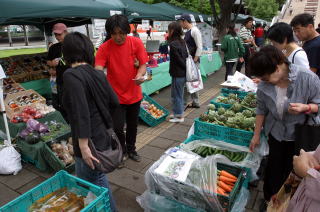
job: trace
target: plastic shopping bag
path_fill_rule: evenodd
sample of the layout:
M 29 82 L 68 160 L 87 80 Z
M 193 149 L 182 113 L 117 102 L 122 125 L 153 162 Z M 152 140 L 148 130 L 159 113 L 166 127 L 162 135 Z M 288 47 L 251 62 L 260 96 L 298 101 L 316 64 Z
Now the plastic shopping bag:
M 0 149 L 0 174 L 11 174 L 15 175 L 22 169 L 21 160 L 21 156 L 15 149 L 12 145 L 8 145 L 10 146 L 5 146 L 4 148 Z
M 192 94 L 193 93 L 197 92 L 203 89 L 204 87 L 203 88 L 203 83 L 200 71 L 200 69 L 198 69 L 198 72 L 199 76 L 200 76 L 198 81 L 190 82 L 187 81 L 186 83 L 187 89 L 188 92 Z

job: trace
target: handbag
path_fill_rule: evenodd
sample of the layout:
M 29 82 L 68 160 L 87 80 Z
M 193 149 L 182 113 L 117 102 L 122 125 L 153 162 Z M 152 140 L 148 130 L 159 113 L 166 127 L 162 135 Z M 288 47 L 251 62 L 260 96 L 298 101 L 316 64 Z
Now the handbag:
M 300 155 L 300 150 L 302 149 L 305 151 L 315 151 L 318 146 L 320 143 L 320 125 L 315 124 L 311 125 L 307 124 L 307 122 L 310 117 L 307 116 L 305 122 L 302 124 L 296 124 L 295 127 L 295 137 L 294 150 L 296 155 Z M 315 122 L 313 118 L 314 124 Z
M 93 160 L 94 165 L 97 170 L 102 172 L 105 173 L 109 173 L 116 169 L 119 165 L 121 162 L 123 157 L 123 153 L 121 145 L 119 140 L 116 134 L 112 128 L 110 128 L 106 130 L 111 139 L 111 148 L 110 148 L 106 150 L 100 151 L 96 149 L 91 139 L 90 138 L 88 144 L 91 151 L 92 155 L 98 159 L 100 163 L 97 162 Z
M 191 56 L 187 45 L 185 43 L 187 49 L 188 57 L 186 59 L 186 81 L 189 82 L 195 82 L 200 80 L 199 69 L 197 65 L 195 63 L 192 56 Z
M 101 98 L 101 95 L 95 90 L 97 86 L 94 86 L 98 81 L 91 77 L 89 70 L 85 71 L 83 67 L 79 67 L 79 73 L 81 73 L 83 78 L 87 81 L 89 86 L 89 90 L 94 100 L 96 106 L 101 117 L 103 122 L 107 129 L 107 133 L 110 138 L 111 148 L 104 150 L 97 150 L 94 145 L 93 141 L 89 137 L 88 145 L 91 151 L 92 155 L 98 159 L 100 164 L 93 160 L 94 165 L 97 170 L 106 173 L 110 173 L 119 166 L 123 158 L 123 154 L 122 147 L 118 138 L 116 134 L 113 129 L 113 122 L 110 114 L 107 108 L 101 102 L 97 101 L 97 98 Z M 83 74 L 87 72 L 87 75 Z M 92 70 L 95 71 L 97 70 Z

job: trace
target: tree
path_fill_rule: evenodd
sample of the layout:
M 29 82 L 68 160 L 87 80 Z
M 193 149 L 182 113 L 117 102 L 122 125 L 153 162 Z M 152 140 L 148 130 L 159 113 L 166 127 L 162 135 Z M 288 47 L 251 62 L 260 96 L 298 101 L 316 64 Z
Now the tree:
M 233 19 L 230 18 L 232 18 L 231 16 L 235 0 L 210 0 L 210 3 L 214 19 L 216 23 L 216 26 L 218 30 L 219 36 L 220 38 L 225 35 L 226 30 L 225 30 L 227 26 L 231 23 L 234 23 L 239 13 L 240 7 L 238 7 L 238 8 L 234 15 Z M 242 0 L 240 0 L 240 5 L 242 4 Z M 220 10 L 220 15 L 219 13 Z
M 272 19 L 277 13 L 279 6 L 279 4 L 275 1 L 277 0 L 246 0 L 245 3 L 247 6 L 249 10 L 250 14 L 258 18 L 265 19 L 263 20 L 271 21 Z
M 187 9 L 192 11 L 197 12 L 204 14 L 212 14 L 211 8 L 209 0 L 187 0 L 189 1 L 181 0 L 170 0 L 169 3 L 176 6 Z

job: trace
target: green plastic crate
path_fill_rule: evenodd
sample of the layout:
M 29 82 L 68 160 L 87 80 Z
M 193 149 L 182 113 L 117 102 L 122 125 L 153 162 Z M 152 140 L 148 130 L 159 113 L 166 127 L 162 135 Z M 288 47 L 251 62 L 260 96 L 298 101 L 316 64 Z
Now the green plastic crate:
M 54 143 L 58 141 L 65 140 L 65 138 L 62 138 L 56 141 L 50 142 L 46 142 L 44 149 L 45 158 L 47 162 L 54 171 L 66 170 L 66 171 L 70 172 L 74 171 L 75 167 L 75 163 L 70 164 L 67 166 L 60 160 L 52 150 L 50 146 L 53 142 Z
M 242 91 L 231 89 L 226 88 L 222 88 L 221 90 L 221 94 L 225 96 L 227 96 L 231 93 L 237 94 L 236 95 L 240 98 L 244 98 L 249 92 Z
M 243 130 L 239 129 L 231 128 L 223 126 L 205 122 L 200 121 L 199 118 L 195 118 L 194 129 L 194 134 L 201 137 L 206 137 L 213 138 L 217 140 L 223 141 L 237 145 L 245 146 L 249 147 L 251 140 L 253 136 L 253 132 Z
M 33 203 L 39 199 L 61 188 L 66 187 L 78 195 L 87 196 L 89 191 L 96 195 L 96 199 L 91 202 L 88 206 L 81 210 L 81 212 L 107 212 L 111 211 L 110 206 L 108 190 L 107 188 L 100 187 L 69 174 L 64 171 L 60 171 L 52 177 L 48 179 L 34 188 L 25 193 L 14 200 L 8 203 L 0 208 L 0 212 L 26 212 Z
M 233 105 L 229 104 L 228 104 L 217 102 L 217 99 L 218 97 L 215 98 L 210 101 L 210 103 L 215 105 L 216 108 L 218 108 L 222 107 L 226 109 L 232 108 L 230 107 Z
M 143 108 L 141 106 L 140 108 L 139 117 L 147 124 L 152 127 L 153 127 L 163 122 L 169 114 L 169 111 L 159 104 L 154 100 L 150 97 L 144 93 L 143 94 L 143 100 L 148 101 L 150 104 L 154 104 L 157 108 L 162 110 L 164 111 L 164 115 L 163 116 L 159 118 L 155 118 Z
M 227 211 L 231 211 L 235 201 L 242 187 L 244 182 L 247 177 L 247 174 L 245 169 L 241 167 L 236 167 L 225 164 L 219 163 L 217 163 L 217 169 L 220 170 L 224 170 L 237 177 L 238 178 L 233 188 L 233 189 L 229 195 L 230 196 L 226 196 L 218 194 L 217 195 L 218 199 L 222 207 Z

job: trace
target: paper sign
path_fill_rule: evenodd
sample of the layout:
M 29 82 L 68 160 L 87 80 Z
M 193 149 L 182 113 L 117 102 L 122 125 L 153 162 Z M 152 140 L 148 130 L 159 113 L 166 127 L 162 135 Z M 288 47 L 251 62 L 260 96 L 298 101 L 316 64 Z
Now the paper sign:
M 2 79 L 6 78 L 5 72 L 4 71 L 1 65 L 0 66 L 0 79 Z
M 204 20 L 201 14 L 200 16 L 199 14 L 199 18 L 201 22 L 204 22 Z
M 213 61 L 213 59 L 212 54 L 208 54 L 208 61 Z
M 118 14 L 119 14 L 119 15 L 123 13 L 121 11 L 111 10 L 110 11 L 110 16 L 112 16 Z
M 181 16 L 182 15 L 175 15 L 175 20 L 178 20 Z
M 94 22 L 94 26 L 96 30 L 104 30 L 105 28 L 105 24 L 106 20 L 104 19 L 95 19 L 93 20 Z
M 256 84 L 248 77 L 241 73 L 237 71 L 236 71 L 234 75 L 232 77 L 228 77 L 228 80 L 221 84 L 222 86 L 229 87 L 238 88 L 247 92 L 256 92 L 257 90 L 257 84 Z
M 142 20 L 142 29 L 144 30 L 148 30 L 149 28 L 149 20 Z
M 188 176 L 192 164 L 195 159 L 186 159 L 180 158 L 182 159 L 172 158 L 171 156 L 167 156 L 162 162 L 156 170 L 155 168 L 155 173 L 168 177 L 181 182 L 185 182 Z
M 212 21 L 212 18 L 210 17 L 208 17 L 208 21 Z

